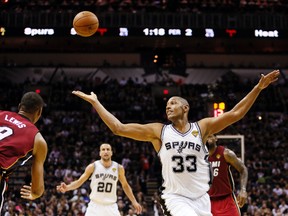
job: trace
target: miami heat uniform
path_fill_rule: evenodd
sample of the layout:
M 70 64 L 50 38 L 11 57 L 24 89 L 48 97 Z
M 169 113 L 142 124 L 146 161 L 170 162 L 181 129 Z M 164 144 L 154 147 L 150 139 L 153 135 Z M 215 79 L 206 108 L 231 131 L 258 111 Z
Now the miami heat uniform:
M 161 205 L 165 215 L 180 216 L 194 216 L 198 215 L 205 216 L 211 216 L 210 199 L 207 193 L 209 189 L 211 181 L 211 176 L 208 159 L 208 149 L 203 143 L 201 133 L 197 123 L 190 123 L 190 129 L 185 133 L 181 133 L 174 128 L 172 124 L 164 125 L 161 136 L 162 144 L 160 151 L 158 152 L 162 165 L 162 174 L 163 180 L 160 198 Z
M 120 213 L 118 209 L 117 200 L 117 192 L 118 172 L 118 168 L 119 164 L 112 160 L 112 164 L 109 168 L 105 168 L 102 164 L 100 160 L 94 162 L 95 165 L 93 174 L 91 176 L 91 181 L 90 185 L 91 191 L 90 196 L 90 200 L 85 216 L 93 216 L 97 215 L 102 216 L 120 216 Z
M 233 215 L 234 216 L 241 215 L 239 207 L 237 203 L 236 198 L 234 194 L 234 182 L 232 174 L 230 169 L 230 165 L 226 161 L 224 157 L 224 153 L 225 147 L 221 146 L 217 146 L 217 147 L 213 155 L 209 157 L 209 161 L 211 165 L 213 172 L 213 183 L 208 193 L 210 194 L 212 212 L 213 216 L 229 216 Z
M 17 167 L 25 164 L 32 156 L 33 149 L 35 136 L 39 131 L 35 125 L 26 118 L 14 112 L 4 111 L 0 111 L 0 170 L 1 175 L 0 178 L 0 190 L 1 194 L 0 199 L 0 213 L 2 208 L 4 199 L 4 193 L 6 189 L 9 176 Z

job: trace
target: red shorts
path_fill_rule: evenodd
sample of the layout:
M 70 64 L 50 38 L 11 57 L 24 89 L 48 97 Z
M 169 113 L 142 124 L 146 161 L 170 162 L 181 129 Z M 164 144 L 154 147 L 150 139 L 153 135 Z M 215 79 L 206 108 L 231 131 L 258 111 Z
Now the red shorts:
M 236 198 L 233 194 L 227 196 L 219 198 L 211 198 L 211 211 L 213 215 L 214 216 L 239 216 L 241 215 L 239 207 L 237 203 Z

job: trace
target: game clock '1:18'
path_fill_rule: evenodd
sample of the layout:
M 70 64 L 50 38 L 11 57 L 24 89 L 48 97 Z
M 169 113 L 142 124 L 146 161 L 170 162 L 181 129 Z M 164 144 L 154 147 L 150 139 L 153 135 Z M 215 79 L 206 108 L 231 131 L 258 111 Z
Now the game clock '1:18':
M 165 29 L 163 28 L 157 28 L 149 29 L 151 28 L 147 28 L 143 29 L 144 34 L 147 36 L 165 36 L 166 32 L 165 34 Z
M 144 28 L 143 31 L 144 35 L 147 36 L 181 36 L 186 35 L 184 36 L 191 37 L 192 35 L 192 29 L 188 28 L 184 29 L 174 28 L 169 29 L 161 28 Z

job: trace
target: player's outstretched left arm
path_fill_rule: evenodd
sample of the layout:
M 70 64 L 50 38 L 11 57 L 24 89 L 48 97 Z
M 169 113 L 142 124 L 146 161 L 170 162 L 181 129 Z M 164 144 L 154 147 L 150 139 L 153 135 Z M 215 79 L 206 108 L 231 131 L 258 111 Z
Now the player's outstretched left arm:
M 248 94 L 229 111 L 224 113 L 221 115 L 217 117 L 205 118 L 201 120 L 198 122 L 202 132 L 203 136 L 203 140 L 205 143 L 207 138 L 210 134 L 214 134 L 217 133 L 221 131 L 230 125 L 238 121 L 243 118 L 250 109 L 263 89 L 267 88 L 269 85 L 277 81 L 280 74 L 279 70 L 275 70 L 265 75 L 262 74 L 260 80 Z
M 141 214 L 142 210 L 142 207 L 137 201 L 130 186 L 127 181 L 125 174 L 125 171 L 123 166 L 121 165 L 119 165 L 119 180 L 126 195 L 128 197 L 132 204 L 135 209 L 135 211 L 137 214 Z

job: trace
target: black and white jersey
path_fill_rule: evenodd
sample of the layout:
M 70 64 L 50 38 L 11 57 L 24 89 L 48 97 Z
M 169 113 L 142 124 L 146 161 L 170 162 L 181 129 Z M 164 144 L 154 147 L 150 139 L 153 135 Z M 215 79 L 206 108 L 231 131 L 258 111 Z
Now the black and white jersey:
M 208 149 L 203 143 L 199 127 L 197 123 L 190 123 L 190 128 L 186 133 L 181 133 L 174 128 L 172 124 L 166 125 L 163 128 L 161 136 L 162 144 L 161 148 L 158 154 L 162 164 L 163 190 L 162 192 L 164 196 L 168 194 L 174 194 L 184 196 L 188 198 L 194 199 L 204 195 L 209 189 L 210 175 L 210 171 L 208 159 Z

